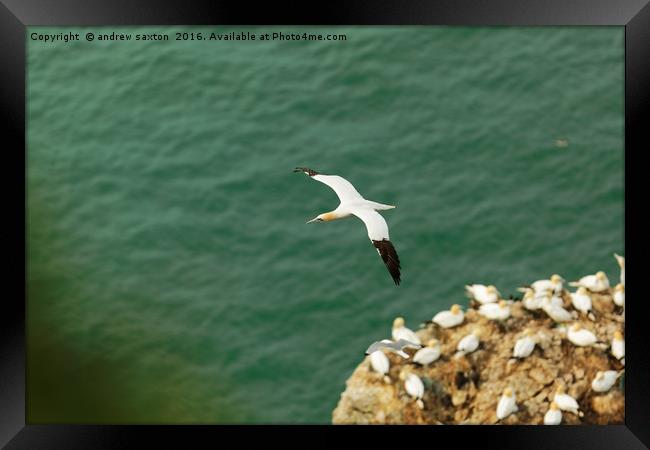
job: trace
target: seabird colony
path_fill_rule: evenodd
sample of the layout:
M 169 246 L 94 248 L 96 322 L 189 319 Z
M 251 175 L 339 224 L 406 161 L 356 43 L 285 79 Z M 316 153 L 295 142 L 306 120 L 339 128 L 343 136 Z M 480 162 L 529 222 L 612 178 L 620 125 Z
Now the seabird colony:
M 564 289 L 566 280 L 556 274 L 545 280 L 539 280 L 518 290 L 523 293 L 522 306 L 532 314 L 545 314 L 558 324 L 567 341 L 577 347 L 593 347 L 608 353 L 624 367 L 625 346 L 622 330 L 616 330 L 610 343 L 599 340 L 595 332 L 584 327 L 578 320 L 580 316 L 587 316 L 592 321 L 597 321 L 592 308 L 592 294 L 608 294 L 620 311 L 621 320 L 624 325 L 624 257 L 614 254 L 621 269 L 620 283 L 612 289 L 605 273 L 601 271 L 567 284 L 577 288 L 573 293 Z M 405 326 L 404 318 L 398 317 L 394 320 L 391 334 L 393 340 L 386 339 L 373 343 L 366 352 L 372 369 L 387 382 L 391 382 L 390 365 L 386 352 L 396 354 L 407 363 L 398 373 L 398 378 L 402 381 L 405 392 L 416 401 L 418 408 L 425 409 L 426 390 L 424 381 L 417 373 L 418 369 L 434 364 L 438 361 L 465 357 L 478 349 L 481 341 L 481 331 L 477 327 L 455 344 L 456 353 L 452 355 L 442 354 L 440 341 L 431 338 L 423 348 L 417 334 Z M 515 302 L 503 299 L 494 285 L 471 284 L 464 287 L 478 313 L 489 321 L 505 324 L 511 316 L 510 306 Z M 577 400 L 565 392 L 564 383 L 558 380 L 558 386 L 543 419 L 545 425 L 556 425 L 562 423 L 562 411 L 584 417 Z M 516 386 L 507 385 L 499 398 L 494 398 L 497 423 L 518 412 Z M 463 325 L 465 316 L 459 304 L 454 304 L 450 309 L 436 313 L 432 319 L 421 325 L 443 328 L 451 328 Z M 512 362 L 523 360 L 534 352 L 539 336 L 527 327 L 515 342 Z M 608 392 L 616 383 L 624 372 L 623 370 L 598 371 L 591 383 L 592 392 L 601 393 Z M 417 350 L 414 354 L 406 353 L 407 348 Z M 572 322 L 567 328 L 565 322 Z

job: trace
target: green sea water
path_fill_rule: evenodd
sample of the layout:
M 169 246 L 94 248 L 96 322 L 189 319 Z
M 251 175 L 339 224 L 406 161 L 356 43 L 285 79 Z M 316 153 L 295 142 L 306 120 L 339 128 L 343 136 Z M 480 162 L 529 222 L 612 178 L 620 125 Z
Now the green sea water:
M 624 35 L 623 27 L 465 28 L 444 27 L 28 28 L 27 277 L 28 422 L 41 423 L 329 423 L 346 381 L 372 341 L 389 337 L 392 320 L 400 314 L 412 329 L 453 303 L 467 304 L 462 287 L 468 283 L 493 283 L 507 297 L 519 285 L 557 273 L 569 280 L 602 269 L 615 281 L 619 272 L 612 252 L 624 253 L 623 129 Z M 337 197 L 327 187 L 291 170 L 297 165 L 348 178 L 366 198 L 398 207 L 383 213 L 402 263 L 402 286 L 395 286 L 357 219 L 307 226 L 304 221 L 338 206 Z M 231 31 L 346 34 L 345 41 L 175 41 L 176 32 L 222 33 Z M 87 33 L 165 33 L 169 41 L 85 41 Z M 80 33 L 80 42 L 30 40 L 30 33 Z

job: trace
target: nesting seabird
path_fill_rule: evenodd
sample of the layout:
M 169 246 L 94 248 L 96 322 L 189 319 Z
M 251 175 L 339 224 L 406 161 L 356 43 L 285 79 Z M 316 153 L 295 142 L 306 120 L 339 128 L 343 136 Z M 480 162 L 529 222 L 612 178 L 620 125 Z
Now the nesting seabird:
M 524 308 L 532 311 L 542 308 L 542 302 L 543 296 L 539 295 L 536 295 L 535 291 L 531 288 L 526 288 L 524 295 L 522 300 Z
M 504 320 L 510 317 L 510 308 L 505 300 L 500 300 L 498 304 L 492 303 L 485 304 L 480 306 L 479 310 L 479 314 L 491 320 Z
M 621 270 L 620 277 L 620 283 L 625 284 L 625 258 L 615 253 L 614 254 L 614 255 L 616 259 Z
M 623 373 L 622 371 L 607 370 L 609 371 L 598 371 L 596 375 L 591 384 L 592 390 L 599 393 L 606 392 L 615 384 L 617 380 Z
M 536 343 L 531 330 L 527 328 L 524 332 L 524 336 L 518 339 L 515 343 L 513 351 L 513 357 L 521 359 L 528 357 L 533 351 L 535 347 Z
M 396 353 L 404 358 L 409 358 L 409 354 L 404 351 L 405 348 L 411 348 L 418 349 L 422 347 L 421 345 L 402 339 L 401 339 L 396 342 L 386 339 L 381 341 L 375 342 L 369 346 L 365 353 L 367 355 L 371 354 L 374 352 L 385 348 L 389 351 Z
M 464 314 L 460 306 L 455 304 L 448 310 L 442 311 L 436 314 L 432 319 L 433 322 L 443 328 L 451 328 L 455 326 L 459 325 L 463 322 L 464 318 Z
M 373 370 L 383 375 L 384 377 L 384 381 L 388 383 L 390 382 L 390 378 L 387 376 L 389 371 L 390 365 L 389 360 L 382 350 L 377 350 L 369 354 L 370 363 Z
M 599 292 L 606 291 L 610 286 L 609 281 L 605 273 L 600 271 L 593 275 L 588 275 L 581 278 L 580 280 L 568 283 L 572 286 L 582 286 L 588 289 L 593 292 Z
M 510 386 L 504 389 L 503 393 L 498 402 L 496 411 L 497 419 L 501 420 L 505 418 L 511 414 L 517 412 L 518 408 L 516 404 L 516 398 L 513 390 Z
M 427 342 L 427 346 L 422 348 L 417 351 L 413 357 L 413 362 L 420 365 L 426 366 L 437 360 L 440 356 L 441 350 L 439 342 L 435 339 L 432 339 Z
M 537 280 L 528 287 L 532 288 L 536 292 L 544 292 L 550 290 L 557 294 L 563 290 L 563 284 L 565 281 L 562 277 L 557 274 L 553 274 L 550 279 L 541 280 Z M 519 288 L 520 292 L 525 292 L 526 287 Z
M 457 358 L 469 353 L 473 352 L 479 347 L 480 341 L 480 334 L 481 334 L 479 329 L 475 329 L 473 332 L 465 336 L 458 342 L 457 347 L 457 352 L 455 356 Z
M 549 292 L 548 296 L 542 299 L 542 308 L 547 314 L 550 317 L 556 322 L 565 322 L 574 319 L 570 312 L 563 308 L 563 307 L 552 301 L 553 298 Z
M 611 345 L 611 351 L 612 355 L 624 365 L 625 363 L 625 342 L 622 333 L 616 329 Z
M 402 317 L 398 317 L 393 321 L 392 333 L 392 337 L 394 341 L 398 341 L 401 339 L 412 342 L 417 344 L 421 344 L 419 337 L 410 329 L 405 326 L 405 322 Z
M 567 337 L 574 345 L 581 346 L 590 346 L 594 344 L 598 341 L 596 335 L 590 331 L 581 327 L 579 323 L 575 322 L 567 331 Z
M 421 409 L 425 408 L 422 399 L 424 395 L 424 385 L 421 379 L 416 375 L 409 371 L 405 370 L 400 373 L 400 377 L 404 382 L 404 386 L 407 393 L 416 400 L 417 406 Z
M 625 289 L 624 284 L 620 283 L 615 286 L 613 298 L 614 302 L 617 306 L 624 307 L 625 305 Z
M 560 385 L 557 390 L 554 396 L 553 400 L 556 404 L 561 410 L 571 412 L 581 417 L 584 415 L 579 409 L 579 406 L 576 400 L 571 396 L 565 393 L 564 386 Z
M 549 408 L 544 417 L 544 425 L 559 425 L 562 419 L 562 415 L 561 411 L 555 402 L 551 401 Z
M 492 285 L 487 286 L 480 284 L 474 284 L 472 285 L 466 285 L 465 287 L 467 295 L 481 304 L 491 303 L 495 303 L 499 300 L 500 294 L 496 287 Z
M 325 175 L 308 168 L 298 167 L 294 172 L 303 172 L 312 178 L 329 186 L 339 197 L 340 203 L 337 208 L 332 211 L 321 214 L 306 223 L 331 221 L 348 217 L 354 215 L 365 223 L 368 236 L 385 264 L 396 285 L 400 284 L 401 279 L 400 268 L 400 261 L 396 251 L 389 237 L 388 226 L 385 220 L 377 211 L 393 209 L 395 206 L 375 202 L 364 199 L 349 181 L 337 175 Z
M 591 320 L 595 320 L 593 314 L 591 313 L 592 309 L 592 301 L 588 291 L 586 287 L 580 286 L 575 293 L 570 293 L 572 303 L 575 309 L 587 315 Z

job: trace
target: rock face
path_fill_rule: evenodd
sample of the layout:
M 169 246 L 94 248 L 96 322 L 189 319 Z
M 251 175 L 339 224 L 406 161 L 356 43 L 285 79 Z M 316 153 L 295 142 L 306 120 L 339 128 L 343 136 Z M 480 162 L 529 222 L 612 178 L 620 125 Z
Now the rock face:
M 609 349 L 615 330 L 624 331 L 623 311 L 613 303 L 611 293 L 591 294 L 595 321 L 572 309 L 570 294 L 564 290 L 562 297 L 566 309 L 570 310 L 579 324 L 597 335 L 599 343 L 591 347 L 579 347 L 567 340 L 567 329 L 573 322 L 558 325 L 542 310 L 528 311 L 519 300 L 510 304 L 511 316 L 503 321 L 488 320 L 472 308 L 466 310 L 463 324 L 450 329 L 443 329 L 432 323 L 416 332 L 424 344 L 433 337 L 441 343 L 442 356 L 427 367 L 420 367 L 392 353 L 387 354 L 391 365 L 389 375 L 391 382 L 387 383 L 382 375 L 373 371 L 366 356 L 348 380 L 332 418 L 333 424 L 543 424 L 543 418 L 559 386 L 576 399 L 584 416 L 562 411 L 562 424 L 624 424 L 624 396 L 620 380 L 606 393 L 596 393 L 590 388 L 597 371 L 620 370 L 625 367 L 612 356 Z M 409 369 L 421 378 L 425 385 L 424 408 L 420 409 L 406 392 L 399 374 Z M 499 422 L 496 416 L 496 404 L 507 386 L 514 389 L 518 411 Z M 521 360 L 512 359 L 514 344 L 526 328 L 531 330 L 537 345 L 531 355 Z M 477 328 L 481 330 L 481 344 L 475 352 L 455 358 L 457 341 Z M 413 356 L 414 350 L 406 350 Z

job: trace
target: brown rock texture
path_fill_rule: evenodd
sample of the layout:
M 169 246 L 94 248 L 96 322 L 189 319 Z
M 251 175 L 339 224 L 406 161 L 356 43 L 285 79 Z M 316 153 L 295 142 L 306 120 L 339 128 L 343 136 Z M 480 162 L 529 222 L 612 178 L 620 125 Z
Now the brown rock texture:
M 565 290 L 562 295 L 565 307 L 583 327 L 594 332 L 602 344 L 591 347 L 577 347 L 566 338 L 566 330 L 573 322 L 557 324 L 542 310 L 529 311 L 516 299 L 510 306 L 512 315 L 504 321 L 488 320 L 471 307 L 465 313 L 465 320 L 460 326 L 445 330 L 432 323 L 416 332 L 423 343 L 435 337 L 441 344 L 442 357 L 425 368 L 391 353 L 386 354 L 390 361 L 389 383 L 371 368 L 368 357 L 360 363 L 348 380 L 332 418 L 333 424 L 541 424 L 555 392 L 561 384 L 577 401 L 584 417 L 563 411 L 561 424 L 624 424 L 624 396 L 620 381 L 606 393 L 596 393 L 590 388 L 597 371 L 620 370 L 625 367 L 611 355 L 609 346 L 615 330 L 624 331 L 622 309 L 613 304 L 612 291 L 601 294 L 591 294 L 595 321 L 573 310 L 569 293 Z M 421 378 L 426 387 L 421 410 L 406 392 L 399 374 L 405 370 L 410 370 Z M 514 389 L 519 410 L 501 421 L 496 420 L 496 405 L 502 393 L 508 385 Z M 536 346 L 532 354 L 523 360 L 512 359 L 513 345 L 527 327 L 535 334 Z M 475 352 L 454 359 L 457 342 L 476 328 L 481 330 L 481 344 Z M 407 349 L 412 356 L 415 350 Z

